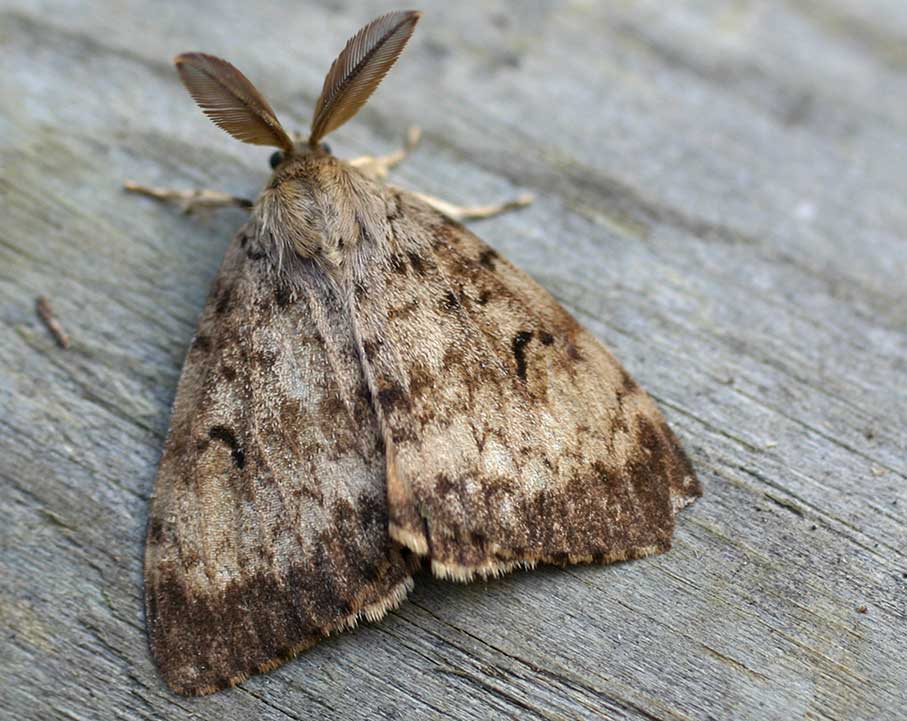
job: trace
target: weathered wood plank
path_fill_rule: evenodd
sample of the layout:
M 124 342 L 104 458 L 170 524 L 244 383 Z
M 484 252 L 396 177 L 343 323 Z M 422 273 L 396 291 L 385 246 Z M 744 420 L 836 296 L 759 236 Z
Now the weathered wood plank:
M 607 343 L 660 402 L 691 452 L 708 494 L 682 517 L 674 549 L 666 556 L 609 568 L 546 569 L 467 587 L 420 578 L 413 598 L 384 621 L 331 640 L 273 673 L 204 700 L 178 698 L 163 688 L 147 655 L 141 605 L 141 557 L 146 508 L 182 358 L 211 278 L 241 212 L 190 218 L 120 191 L 123 178 L 253 195 L 267 176 L 267 152 L 230 142 L 193 109 L 168 62 L 174 53 L 195 48 L 226 55 L 260 85 L 288 126 L 305 127 L 329 60 L 354 28 L 386 7 L 383 3 L 207 3 L 174 5 L 6 1 L 1 8 L 0 186 L 6 218 L 0 233 L 0 578 L 0 714 L 5 718 L 367 718 L 898 719 L 907 714 L 907 204 L 907 13 L 899 0 L 653 3 L 491 1 L 478 9 L 432 1 L 406 55 L 361 117 L 331 138 L 335 151 L 347 156 L 393 148 L 408 123 L 423 125 L 426 143 L 394 178 L 399 184 L 463 202 L 503 197 L 527 188 L 540 198 L 532 208 L 481 224 L 479 232 L 538 278 Z M 34 314 L 34 297 L 48 294 L 73 341 L 61 352 Z

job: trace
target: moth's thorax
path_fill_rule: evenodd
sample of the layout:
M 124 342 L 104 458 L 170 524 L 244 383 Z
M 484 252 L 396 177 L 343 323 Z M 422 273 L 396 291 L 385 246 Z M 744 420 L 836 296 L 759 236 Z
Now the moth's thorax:
M 306 149 L 287 158 L 278 165 L 268 185 L 259 198 L 255 209 L 262 232 L 271 239 L 277 258 L 286 258 L 289 252 L 306 259 L 315 259 L 329 266 L 340 266 L 359 243 L 363 235 L 363 227 L 375 216 L 383 218 L 384 201 L 381 187 L 348 164 L 319 149 Z

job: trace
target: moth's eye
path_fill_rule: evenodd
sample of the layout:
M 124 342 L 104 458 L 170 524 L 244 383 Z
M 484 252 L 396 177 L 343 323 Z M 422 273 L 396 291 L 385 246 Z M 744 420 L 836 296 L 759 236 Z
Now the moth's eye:
M 325 153 L 330 154 L 331 154 L 331 150 L 330 145 L 324 142 L 322 143 L 321 144 L 321 148 Z
M 283 153 L 277 149 L 270 157 L 270 167 L 274 170 L 278 166 L 283 159 Z

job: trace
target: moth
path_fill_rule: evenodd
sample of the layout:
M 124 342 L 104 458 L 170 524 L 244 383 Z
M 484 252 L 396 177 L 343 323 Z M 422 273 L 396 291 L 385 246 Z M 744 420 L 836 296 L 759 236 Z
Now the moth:
M 321 140 L 356 114 L 399 56 L 416 25 L 419 12 L 391 12 L 366 25 L 347 44 L 328 71 L 306 141 L 294 141 L 265 99 L 241 72 L 222 59 L 194 52 L 175 58 L 181 80 L 211 121 L 242 142 L 274 146 L 273 175 L 254 203 L 213 191 L 182 192 L 130 184 L 132 190 L 197 205 L 247 206 L 250 217 L 231 242 L 205 306 L 183 367 L 151 504 L 145 555 L 146 618 L 152 653 L 167 684 L 181 694 L 208 694 L 275 667 L 334 632 L 379 619 L 405 599 L 422 564 L 438 577 L 467 581 L 537 564 L 611 563 L 661 553 L 670 547 L 676 513 L 702 493 L 690 462 L 655 404 L 606 349 L 538 284 L 457 221 L 469 214 L 385 183 L 383 177 L 406 151 L 381 158 L 337 159 Z

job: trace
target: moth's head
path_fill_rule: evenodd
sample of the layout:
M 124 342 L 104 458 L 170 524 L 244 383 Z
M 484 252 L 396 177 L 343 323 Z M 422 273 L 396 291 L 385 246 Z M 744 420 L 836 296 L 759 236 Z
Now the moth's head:
M 360 188 L 364 178 L 349 171 L 348 165 L 334 157 L 324 143 L 313 146 L 302 142 L 289 151 L 278 150 L 271 156 L 274 167 L 270 181 L 259 196 L 253 212 L 267 228 L 267 236 L 276 249 L 278 259 L 288 259 L 285 249 L 292 251 L 299 257 L 320 259 L 334 266 L 340 265 L 355 245 L 360 233 L 357 216 L 363 204 L 381 196 Z
M 281 150 L 276 150 L 270 155 L 269 162 L 270 167 L 273 171 L 277 171 L 289 159 L 297 160 L 303 157 L 325 157 L 331 155 L 331 149 L 328 143 L 322 142 L 313 148 L 307 144 L 303 145 L 297 144 L 291 153 Z
M 276 178 L 330 158 L 330 148 L 322 141 L 325 136 L 354 116 L 362 107 L 403 50 L 421 14 L 416 11 L 398 11 L 386 14 L 369 23 L 350 39 L 329 70 L 314 110 L 309 137 L 304 141 L 287 133 L 264 97 L 238 69 L 223 59 L 202 53 L 187 53 L 177 56 L 174 61 L 182 81 L 205 114 L 217 125 L 242 142 L 277 147 L 269 159 Z

